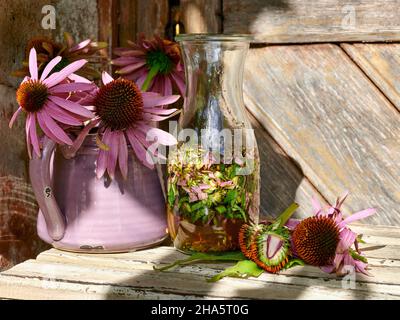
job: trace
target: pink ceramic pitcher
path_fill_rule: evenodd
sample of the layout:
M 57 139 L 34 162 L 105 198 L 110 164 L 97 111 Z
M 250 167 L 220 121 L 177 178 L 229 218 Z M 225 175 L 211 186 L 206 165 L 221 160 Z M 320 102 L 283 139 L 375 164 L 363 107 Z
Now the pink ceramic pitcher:
M 96 252 L 115 252 L 136 250 L 155 245 L 163 241 L 167 235 L 167 231 L 165 211 L 165 203 L 157 172 L 149 169 L 141 164 L 131 150 L 129 150 L 128 171 L 128 177 L 125 181 L 118 172 L 113 180 L 104 177 L 98 180 L 95 172 L 98 149 L 93 135 L 89 135 L 75 156 L 71 159 L 66 159 L 52 140 L 44 139 L 42 158 L 34 157 L 30 162 L 30 177 L 36 197 L 40 207 L 37 228 L 39 236 L 45 241 L 60 249 L 75 251 Z

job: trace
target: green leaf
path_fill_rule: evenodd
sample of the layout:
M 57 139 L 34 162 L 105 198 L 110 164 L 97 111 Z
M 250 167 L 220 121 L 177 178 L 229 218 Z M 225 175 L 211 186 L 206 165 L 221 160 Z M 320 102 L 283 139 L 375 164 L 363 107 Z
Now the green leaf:
M 200 262 L 223 261 L 240 261 L 246 259 L 242 253 L 238 251 L 233 252 L 213 253 L 194 253 L 189 257 L 185 259 L 178 260 L 172 263 L 162 267 L 158 267 L 154 266 L 153 269 L 159 271 L 164 271 L 180 265 L 186 265 L 191 263 Z
M 226 207 L 225 207 L 221 205 L 219 206 L 218 206 L 215 208 L 218 213 L 222 214 L 226 212 L 227 211 Z
M 238 210 L 240 213 L 244 221 L 247 222 L 247 219 L 245 211 L 240 207 L 238 205 L 234 205 L 233 208 L 234 209 Z
M 229 190 L 226 195 L 224 202 L 224 203 L 229 204 L 230 204 L 236 200 L 237 194 L 237 190 Z
M 361 244 L 365 244 L 366 242 L 362 239 L 363 235 L 362 234 L 358 234 L 360 235 L 357 235 L 356 241 Z
M 305 262 L 303 260 L 296 258 L 289 260 L 289 262 L 285 265 L 283 269 L 286 270 L 293 267 L 298 266 L 304 266 L 305 264 Z
M 183 203 L 188 202 L 189 202 L 189 197 L 187 196 L 182 197 L 179 201 L 178 204 L 179 209 L 181 207 Z
M 244 260 L 237 262 L 237 264 L 231 267 L 229 267 L 220 273 L 207 280 L 209 282 L 215 282 L 225 277 L 247 278 L 250 277 L 258 277 L 265 271 L 259 267 L 258 267 L 256 263 L 250 260 Z
M 368 263 L 368 261 L 366 257 L 362 256 L 359 254 L 354 250 L 350 248 L 349 251 L 349 252 L 353 259 L 355 259 L 361 261 L 365 263 Z
M 172 185 L 170 185 L 168 189 L 168 202 L 171 207 L 173 207 L 175 202 L 175 194 L 174 189 Z
M 192 205 L 191 206 L 192 211 L 194 211 L 204 208 L 205 205 L 206 204 L 201 201 L 199 201 L 197 202 Z

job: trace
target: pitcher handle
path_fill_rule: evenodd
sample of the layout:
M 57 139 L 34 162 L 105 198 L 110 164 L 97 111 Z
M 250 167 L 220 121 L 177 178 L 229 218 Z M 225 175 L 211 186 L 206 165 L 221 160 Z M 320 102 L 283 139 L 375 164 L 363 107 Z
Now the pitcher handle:
M 56 143 L 44 136 L 42 156 L 38 157 L 34 151 L 33 157 L 30 161 L 29 166 L 29 170 L 30 178 L 37 201 L 42 212 L 46 223 L 48 234 L 53 240 L 57 241 L 63 238 L 66 226 L 64 217 L 57 203 L 51 187 L 50 168 L 50 161 L 56 146 Z

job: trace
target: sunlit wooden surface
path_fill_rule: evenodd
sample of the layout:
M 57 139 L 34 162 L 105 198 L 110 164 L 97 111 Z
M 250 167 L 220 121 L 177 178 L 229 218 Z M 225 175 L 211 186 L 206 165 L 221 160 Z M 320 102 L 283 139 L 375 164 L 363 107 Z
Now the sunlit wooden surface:
M 186 257 L 171 247 L 165 246 L 137 252 L 117 254 L 80 254 L 65 252 L 53 249 L 44 252 L 38 256 L 36 260 L 29 260 L 0 274 L 0 297 L 10 299 L 197 299 L 350 299 L 400 299 L 400 228 L 390 227 L 360 226 L 352 228 L 358 232 L 363 233 L 367 244 L 362 245 L 369 260 L 371 276 L 353 275 L 342 278 L 324 273 L 314 266 L 296 267 L 276 275 L 265 273 L 258 278 L 241 279 L 233 278 L 225 278 L 215 283 L 207 283 L 205 279 L 212 276 L 233 263 L 194 264 L 162 272 L 154 271 L 153 266 L 172 262 Z

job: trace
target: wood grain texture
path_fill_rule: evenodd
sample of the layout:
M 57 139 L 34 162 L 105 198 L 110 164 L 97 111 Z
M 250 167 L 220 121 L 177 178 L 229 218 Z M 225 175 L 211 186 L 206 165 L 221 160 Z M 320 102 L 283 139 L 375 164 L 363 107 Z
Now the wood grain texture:
M 290 157 L 283 150 L 256 119 L 250 113 L 249 115 L 252 125 L 255 132 L 259 151 L 261 166 L 260 165 L 261 183 L 260 210 L 261 219 L 276 217 L 280 215 L 292 202 L 297 202 L 300 206 L 293 217 L 298 218 L 303 218 L 311 215 L 312 211 L 311 204 L 311 200 L 312 196 L 317 197 L 322 204 L 327 204 L 325 200 L 304 175 L 298 164 Z
M 390 44 L 348 44 L 344 43 L 340 45 L 350 56 L 354 61 L 368 76 L 374 83 L 398 109 L 400 111 L 400 48 L 400 44 L 396 43 Z
M 309 1 L 297 0 L 223 0 L 223 30 L 227 33 L 252 33 L 258 42 L 276 43 L 321 42 L 370 41 L 400 41 L 400 4 L 398 0 L 375 1 L 365 0 L 352 1 L 342 0 L 313 0 Z
M 0 271 L 9 268 L 16 264 L 28 259 L 34 258 L 42 251 L 48 248 L 39 238 L 36 231 L 36 220 L 38 208 L 32 188 L 24 179 L 11 176 L 0 177 Z
M 164 36 L 165 28 L 168 21 L 168 0 L 137 0 L 136 17 L 137 24 L 136 25 L 136 29 L 138 33 L 143 33 L 147 38 L 151 38 L 155 35 Z
M 363 222 L 400 225 L 399 205 L 400 201 L 400 130 L 399 126 L 400 114 L 338 46 L 329 44 L 323 45 L 291 46 L 275 46 L 252 49 L 247 59 L 244 84 L 245 102 L 248 108 L 290 157 L 299 163 L 306 177 L 320 192 L 324 198 L 333 203 L 337 196 L 349 189 L 352 193 L 344 205 L 345 215 L 369 207 L 377 207 L 378 213 Z
M 0 23 L 0 83 L 9 86 L 17 87 L 21 79 L 11 76 L 11 72 L 16 70 L 21 67 L 21 63 L 25 55 L 25 47 L 30 38 L 36 36 L 51 37 L 51 30 L 45 30 L 41 28 L 41 21 L 44 16 L 41 12 L 42 7 L 49 4 L 54 6 L 54 1 L 42 0 L 27 1 L 23 0 L 4 0 L 0 2 L 0 10 L 1 14 Z
M 346 281 L 333 275 L 323 273 L 317 268 L 308 266 L 294 268 L 277 275 L 265 273 L 258 278 L 242 279 L 226 278 L 216 283 L 207 283 L 204 278 L 211 277 L 233 263 L 210 263 L 184 266 L 162 273 L 153 270 L 153 266 L 172 262 L 185 256 L 171 247 L 162 247 L 130 253 L 110 254 L 83 254 L 63 252 L 53 249 L 44 252 L 38 256 L 37 260 L 30 260 L 0 274 L 0 296 L 4 298 L 27 299 L 196 299 L 234 299 L 238 298 L 263 299 L 400 299 L 400 284 L 398 276 L 400 265 L 399 245 L 395 245 L 393 250 L 387 250 L 385 259 L 370 257 L 370 271 L 374 277 L 356 276 L 353 290 L 345 289 Z M 372 252 L 380 252 L 381 248 L 373 251 L 366 251 L 368 258 Z M 368 227 L 358 226 L 359 230 L 368 231 Z M 392 228 L 390 235 L 396 233 Z M 393 239 L 399 239 L 394 237 L 385 237 Z M 383 227 L 377 229 L 384 231 Z
M 218 33 L 222 31 L 221 18 L 221 0 L 181 0 L 181 5 L 182 19 L 186 34 L 187 33 Z
M 113 57 L 113 48 L 118 46 L 118 29 L 117 24 L 118 4 L 117 0 L 98 0 L 98 27 L 99 25 L 98 34 L 98 40 L 108 43 L 108 47 L 102 51 L 102 54 L 107 57 Z M 107 60 L 102 66 L 102 70 L 106 70 L 108 73 L 112 74 L 112 67 Z
M 119 41 L 118 39 L 119 46 L 127 46 L 127 40 L 133 41 L 136 39 L 137 31 L 138 26 L 137 25 L 138 15 L 143 14 L 140 12 L 136 12 L 137 8 L 136 7 L 136 1 L 126 0 L 119 0 L 118 17 L 117 16 L 118 31 Z

